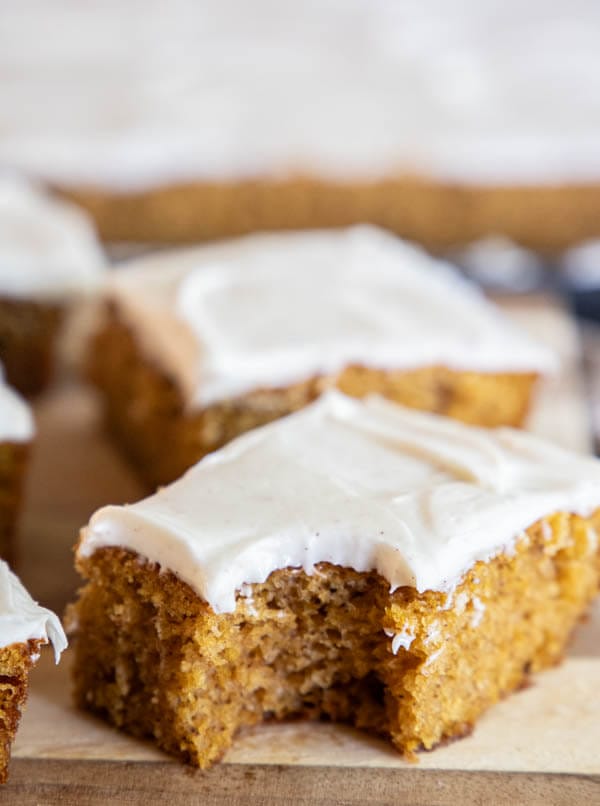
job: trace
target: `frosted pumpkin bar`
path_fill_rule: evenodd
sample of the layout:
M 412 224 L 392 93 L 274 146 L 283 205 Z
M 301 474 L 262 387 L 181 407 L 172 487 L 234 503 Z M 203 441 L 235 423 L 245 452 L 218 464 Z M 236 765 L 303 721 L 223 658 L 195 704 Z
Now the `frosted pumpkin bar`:
M 39 392 L 46 386 L 52 376 L 58 339 L 66 316 L 73 304 L 98 286 L 104 265 L 104 258 L 91 221 L 83 211 L 16 176 L 0 174 L 0 357 L 10 383 L 27 395 Z
M 0 784 L 7 781 L 11 746 L 18 728 L 22 710 L 27 698 L 29 672 L 39 658 L 41 647 L 49 642 L 53 644 L 56 662 L 67 645 L 66 638 L 59 620 L 55 614 L 35 602 L 5 562 L 0 561 Z
M 244 435 L 197 464 L 174 484 L 131 506 L 109 506 L 97 512 L 81 535 L 75 562 L 87 581 L 71 614 L 76 627 L 74 677 L 77 702 L 133 735 L 153 737 L 163 749 L 203 768 L 221 758 L 243 726 L 296 716 L 332 719 L 385 735 L 404 755 L 468 733 L 486 708 L 525 683 L 529 675 L 560 660 L 571 632 L 599 587 L 600 572 L 597 531 L 600 520 L 600 462 L 567 452 L 520 430 L 482 430 L 428 413 L 416 412 L 373 396 L 361 401 L 331 391 L 300 412 Z
M 14 3 L 2 15 L 0 58 L 0 164 L 15 166 L 58 187 L 92 212 L 105 240 L 136 242 L 197 242 L 262 230 L 338 226 L 369 221 L 441 250 L 497 233 L 546 253 L 600 235 L 599 51 L 594 33 L 600 28 L 599 5 L 589 0 L 553 0 L 550 15 L 524 0 L 405 2 L 362 0 L 283 3 L 279 0 L 182 0 L 172 5 L 166 24 L 157 24 L 146 3 L 129 0 L 117 3 L 82 3 L 74 16 L 71 0 L 54 0 L 51 13 L 61 43 L 46 35 L 47 0 L 28 0 L 26 10 Z
M 13 562 L 15 555 L 15 529 L 20 507 L 30 446 L 34 436 L 35 429 L 32 412 L 28 404 L 4 381 L 2 369 L 0 364 L 0 557 Z
M 112 274 L 105 289 L 110 311 L 91 352 L 90 372 L 103 395 L 108 421 L 120 444 L 149 486 L 171 482 L 199 459 L 241 433 L 299 409 L 333 386 L 357 398 L 373 392 L 414 408 L 434 411 L 481 425 L 522 424 L 538 376 L 553 366 L 553 357 L 509 323 L 491 303 L 447 265 L 391 235 L 367 226 L 342 230 L 249 236 L 217 245 L 147 256 Z

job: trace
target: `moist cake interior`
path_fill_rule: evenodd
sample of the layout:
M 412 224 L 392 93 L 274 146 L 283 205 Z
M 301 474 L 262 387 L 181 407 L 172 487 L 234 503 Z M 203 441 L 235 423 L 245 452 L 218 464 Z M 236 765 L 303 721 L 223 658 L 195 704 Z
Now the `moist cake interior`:
M 600 584 L 600 562 L 593 529 L 600 526 L 598 511 L 589 520 L 562 512 L 538 522 L 526 531 L 512 552 L 474 565 L 451 594 L 403 587 L 390 594 L 389 584 L 376 573 L 362 573 L 321 562 L 311 576 L 296 568 L 273 571 L 265 583 L 245 587 L 238 595 L 235 613 L 216 614 L 185 582 L 123 548 L 102 548 L 78 560 L 79 570 L 89 579 L 70 615 L 77 632 L 74 673 L 77 702 L 137 736 L 152 736 L 163 749 L 203 768 L 222 757 L 241 728 L 269 719 L 307 718 L 340 721 L 387 737 L 404 756 L 470 732 L 477 717 L 498 699 L 525 684 L 529 674 L 559 661 L 564 651 L 566 640 Z

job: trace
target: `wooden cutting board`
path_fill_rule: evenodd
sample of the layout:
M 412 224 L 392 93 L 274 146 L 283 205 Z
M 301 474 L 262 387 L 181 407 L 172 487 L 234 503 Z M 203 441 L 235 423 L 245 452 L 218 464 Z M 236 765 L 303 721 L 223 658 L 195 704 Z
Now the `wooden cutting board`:
M 32 676 L 30 698 L 14 748 L 9 783 L 0 790 L 0 804 L 155 804 L 162 803 L 243 804 L 399 803 L 424 804 L 600 803 L 600 612 L 598 605 L 577 633 L 564 664 L 537 677 L 531 687 L 508 698 L 482 718 L 471 737 L 420 755 L 418 764 L 407 764 L 384 742 L 339 725 L 302 723 L 260 726 L 241 735 L 222 764 L 207 772 L 195 771 L 165 756 L 150 744 L 123 735 L 70 705 L 68 650 L 57 668 L 47 650 Z M 142 492 L 100 429 L 98 401 L 91 391 L 66 380 L 36 405 L 39 436 L 34 457 L 22 526 L 20 575 L 37 599 L 61 612 L 78 585 L 72 567 L 72 548 L 79 528 L 99 505 L 136 500 Z M 564 370 L 543 389 L 531 420 L 531 428 L 582 452 L 590 446 L 587 415 L 579 371 L 576 331 L 570 318 L 552 302 L 538 299 L 506 303 L 507 311 L 536 334 L 560 350 Z

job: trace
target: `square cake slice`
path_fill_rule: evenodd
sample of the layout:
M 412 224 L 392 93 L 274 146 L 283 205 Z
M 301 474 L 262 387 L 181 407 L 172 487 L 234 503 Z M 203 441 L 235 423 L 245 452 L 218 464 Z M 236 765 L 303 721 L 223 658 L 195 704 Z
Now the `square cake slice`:
M 223 757 L 240 728 L 270 719 L 323 718 L 345 722 L 386 736 L 406 756 L 468 732 L 485 709 L 525 683 L 529 674 L 560 661 L 571 632 L 599 588 L 600 570 L 597 529 L 600 524 L 600 462 L 568 452 L 521 431 L 505 428 L 487 431 L 427 413 L 416 412 L 374 396 L 361 401 L 331 391 L 303 410 L 245 435 L 198 463 L 174 484 L 131 506 L 111 506 L 98 510 L 80 536 L 76 563 L 87 582 L 71 612 L 76 631 L 74 677 L 77 703 L 136 735 L 153 737 L 160 747 L 202 768 Z
M 241 433 L 302 408 L 331 386 L 357 398 L 373 392 L 408 406 L 440 413 L 479 425 L 522 425 L 537 377 L 553 367 L 553 357 L 508 322 L 492 304 L 448 266 L 391 235 L 366 226 L 346 230 L 253 236 L 217 245 L 145 257 L 111 276 L 108 287 L 109 317 L 95 340 L 91 356 L 91 374 L 103 395 L 109 424 L 139 473 L 150 487 L 173 481 L 202 456 L 213 451 Z
M 0 364 L 0 557 L 11 562 L 15 557 L 15 544 L 14 539 L 17 518 L 20 508 L 30 445 L 34 435 L 34 423 L 30 407 L 19 395 L 4 382 Z
M 52 641 L 57 662 L 67 643 L 65 635 L 59 620 L 55 614 L 35 602 L 5 562 L 0 561 L 0 784 L 7 781 L 11 747 L 19 724 L 23 706 L 27 698 L 29 672 L 38 659 L 42 645 Z
M 57 342 L 66 313 L 73 300 L 97 287 L 104 264 L 104 259 L 91 222 L 83 211 L 71 204 L 53 197 L 18 177 L 2 175 L 0 179 L 0 360 L 4 365 L 9 382 L 28 396 L 42 390 L 50 380 L 54 367 Z
M 2 15 L 0 106 L 0 161 L 44 178 L 91 210 L 106 241 L 190 243 L 261 230 L 338 226 L 370 221 L 441 250 L 491 234 L 502 234 L 546 253 L 559 253 L 566 247 L 600 235 L 599 51 L 600 5 L 592 0 L 553 0 L 549 3 L 514 0 L 412 2 L 388 0 L 285 2 L 278 0 L 178 0 L 158 22 L 144 2 L 94 3 L 53 2 L 52 21 L 61 38 L 59 47 L 47 35 L 47 0 L 27 0 L 27 13 L 12 8 Z

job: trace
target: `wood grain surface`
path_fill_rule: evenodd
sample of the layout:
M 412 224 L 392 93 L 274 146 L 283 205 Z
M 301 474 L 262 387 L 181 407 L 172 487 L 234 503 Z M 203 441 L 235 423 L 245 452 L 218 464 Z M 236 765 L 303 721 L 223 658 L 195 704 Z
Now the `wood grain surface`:
M 10 783 L 0 795 L 0 802 L 31 806 L 42 804 L 69 806 L 105 806 L 109 804 L 144 804 L 151 806 L 162 804 L 198 804 L 204 806 L 243 806 L 248 803 L 263 806 L 308 806 L 377 804 L 403 806 L 429 806 L 447 804 L 458 806 L 517 806 L 524 804 L 539 806 L 572 806 L 577 803 L 592 806 L 600 802 L 600 776 L 542 775 L 531 773 L 446 771 L 442 773 L 412 769 L 402 771 L 335 767 L 295 767 L 260 765 L 231 765 L 202 772 L 166 762 L 130 764 L 111 762 L 70 762 L 67 768 L 64 762 L 52 761 L 17 760 L 13 765 Z
M 579 628 L 564 664 L 536 677 L 534 685 L 505 700 L 482 718 L 472 736 L 420 756 L 418 765 L 405 763 L 386 743 L 339 725 L 297 723 L 259 726 L 242 734 L 222 764 L 207 772 L 194 771 L 165 756 L 151 744 L 128 737 L 71 706 L 69 688 L 69 651 L 58 668 L 47 651 L 32 674 L 30 700 L 14 747 L 9 783 L 0 790 L 0 804 L 153 804 L 157 803 L 254 804 L 396 803 L 401 804 L 600 804 L 600 607 L 596 606 L 587 622 Z M 77 578 L 72 568 L 72 549 L 78 530 L 98 506 L 135 500 L 142 491 L 102 431 L 96 395 L 67 378 L 35 405 L 38 431 L 21 531 L 19 573 L 39 601 L 61 612 L 76 590 Z M 542 391 L 531 421 L 532 429 L 583 452 L 590 445 L 586 408 L 577 361 L 577 340 L 572 321 L 561 310 L 545 301 L 507 303 L 508 312 L 542 338 L 561 349 L 563 369 Z

